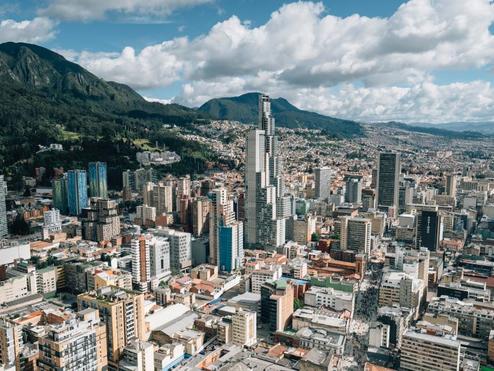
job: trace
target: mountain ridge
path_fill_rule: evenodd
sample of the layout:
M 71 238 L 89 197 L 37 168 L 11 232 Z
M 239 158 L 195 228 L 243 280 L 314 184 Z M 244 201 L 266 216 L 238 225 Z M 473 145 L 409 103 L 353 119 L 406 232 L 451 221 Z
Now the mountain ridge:
M 292 128 L 299 128 L 320 129 L 327 134 L 331 136 L 349 138 L 365 135 L 362 125 L 355 121 L 339 119 L 300 109 L 293 105 L 284 98 L 271 98 L 271 110 L 278 126 Z M 198 108 L 198 111 L 206 113 L 212 117 L 218 119 L 238 121 L 247 124 L 256 123 L 258 115 L 258 98 L 261 93 L 257 92 L 250 92 L 238 96 L 230 97 L 214 98 L 208 101 Z

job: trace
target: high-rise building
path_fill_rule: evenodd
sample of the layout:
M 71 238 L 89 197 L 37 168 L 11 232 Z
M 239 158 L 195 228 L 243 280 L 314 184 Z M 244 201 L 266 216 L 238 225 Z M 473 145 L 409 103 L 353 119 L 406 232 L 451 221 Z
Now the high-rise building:
M 243 239 L 243 222 L 239 221 L 236 221 L 228 225 L 220 225 L 218 228 L 218 240 L 219 254 L 218 265 L 221 272 L 231 272 L 240 268 L 241 268 L 244 256 Z
M 144 340 L 146 328 L 144 318 L 145 313 L 144 304 L 144 295 L 138 293 L 126 291 L 118 288 L 107 286 L 96 291 L 82 294 L 77 297 L 78 308 L 80 311 L 87 308 L 91 308 L 98 309 L 101 320 L 106 326 L 107 339 L 108 361 L 112 367 L 117 368 L 119 359 L 124 348 L 130 341 L 135 339 Z
M 155 207 L 157 215 L 160 215 L 164 213 L 173 213 L 173 188 L 171 185 L 161 182 L 155 184 L 149 181 L 144 187 L 143 197 L 144 199 L 144 204 L 148 206 Z
M 399 178 L 401 171 L 401 166 L 400 155 L 397 153 L 392 153 L 386 152 L 384 153 L 380 153 L 378 162 L 377 199 L 377 206 L 382 207 L 393 208 L 397 210 L 399 198 Z
M 157 236 L 167 237 L 170 244 L 170 267 L 173 273 L 186 271 L 191 268 L 192 263 L 191 248 L 191 234 L 186 232 L 182 232 L 170 229 L 157 229 L 152 231 L 153 234 Z
M 232 317 L 232 342 L 237 345 L 242 346 L 251 346 L 257 343 L 257 330 L 256 326 L 257 318 L 257 313 L 255 312 L 246 311 L 239 309 Z
M 89 184 L 89 193 L 90 197 L 108 198 L 107 183 L 107 164 L 104 162 L 90 162 L 88 166 Z
M 323 167 L 321 168 L 315 168 L 314 171 L 315 193 L 315 198 L 321 200 L 325 200 L 329 199 L 330 191 L 331 169 L 327 167 Z
M 439 247 L 440 241 L 442 238 L 442 218 L 436 206 L 436 210 L 430 209 L 423 210 L 419 212 L 417 217 L 416 238 L 416 247 L 425 247 L 432 251 L 436 251 Z
M 117 203 L 113 200 L 98 198 L 92 198 L 89 207 L 82 210 L 82 234 L 84 239 L 98 242 L 109 241 L 120 234 L 120 218 L 118 214 Z
M 133 283 L 136 289 L 141 292 L 145 292 L 148 291 L 151 277 L 150 266 L 150 259 L 149 244 L 150 236 L 141 235 L 132 239 L 131 244 L 132 268 L 132 273 Z
M 278 154 L 278 141 L 275 132 L 275 123 L 271 113 L 271 107 L 270 98 L 264 94 L 259 96 L 259 117 L 258 128 L 251 131 L 247 139 L 247 152 L 245 182 L 246 188 L 246 242 L 248 246 L 277 247 L 284 243 L 285 219 L 278 217 L 276 212 L 277 200 L 284 193 L 281 175 L 282 164 Z
M 362 176 L 356 175 L 348 175 L 346 178 L 345 202 L 358 204 L 362 204 Z
M 211 204 L 209 198 L 201 196 L 194 199 L 192 203 L 192 229 L 194 237 L 199 237 L 209 230 L 209 226 L 210 208 Z
M 152 278 L 159 280 L 171 274 L 170 263 L 170 244 L 169 240 L 165 237 L 153 236 L 149 244 L 150 272 Z
M 271 331 L 283 331 L 288 325 L 294 310 L 293 306 L 294 296 L 294 290 L 291 284 L 284 280 L 281 279 L 276 281 L 266 281 L 261 287 L 261 318 L 263 322 L 268 325 Z
M 233 209 L 233 203 L 228 197 L 228 193 L 225 187 L 219 187 L 210 192 L 211 208 L 209 215 L 209 228 L 210 232 L 209 235 L 210 257 L 209 259 L 211 264 L 217 265 L 219 257 L 219 245 L 220 241 L 219 234 L 221 226 L 228 226 L 235 222 L 235 215 Z
M 65 175 L 58 178 L 53 181 L 52 193 L 53 207 L 59 210 L 64 215 L 68 213 L 68 206 L 67 183 L 67 178 Z
M 452 174 L 448 174 L 450 175 L 446 175 L 445 184 L 445 194 L 452 197 L 456 197 L 457 185 L 457 179 L 456 175 Z
M 48 239 L 49 235 L 54 233 L 58 233 L 62 231 L 62 226 L 60 214 L 59 210 L 55 208 L 44 212 L 43 217 L 44 220 L 43 225 L 43 239 Z
M 8 226 L 7 222 L 6 205 L 6 200 L 5 202 L 7 191 L 7 185 L 5 181 L 4 180 L 4 176 L 0 174 L 0 238 L 4 237 L 8 235 Z
M 67 174 L 67 189 L 68 211 L 70 215 L 77 215 L 81 214 L 83 208 L 86 208 L 88 205 L 87 182 L 87 178 L 86 171 L 82 170 L 69 170 Z
M 340 217 L 340 245 L 342 250 L 352 250 L 361 253 L 370 253 L 372 224 L 370 220 L 366 218 L 350 217 L 344 216 L 346 217 Z
M 102 336 L 105 331 L 104 325 L 100 324 L 97 311 L 91 311 L 93 314 L 93 319 L 89 320 L 82 320 L 74 318 L 69 319 L 61 324 L 51 325 L 47 327 L 45 335 L 39 338 L 39 344 L 40 354 L 38 364 L 40 370 L 75 370 L 79 369 L 84 370 L 105 370 L 107 365 L 106 358 L 101 359 L 100 355 L 104 354 L 99 347 L 107 344 L 101 344 Z

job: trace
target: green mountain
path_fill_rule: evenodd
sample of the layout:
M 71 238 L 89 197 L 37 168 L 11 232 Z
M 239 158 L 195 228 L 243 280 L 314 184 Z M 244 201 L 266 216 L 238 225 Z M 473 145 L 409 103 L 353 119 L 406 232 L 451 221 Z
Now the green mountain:
M 6 174 L 15 177 L 34 174 L 34 167 L 45 166 L 48 170 L 62 165 L 66 169 L 77 167 L 86 167 L 88 161 L 105 160 L 114 171 L 117 188 L 120 178 L 119 173 L 122 168 L 135 167 L 135 153 L 143 143 L 164 145 L 178 152 L 183 159 L 176 171 L 185 172 L 188 166 L 190 172 L 204 170 L 207 162 L 214 161 L 211 154 L 198 144 L 181 140 L 169 130 L 163 128 L 163 124 L 187 125 L 208 116 L 195 110 L 175 104 L 166 105 L 148 102 L 128 86 L 100 79 L 80 66 L 45 48 L 30 44 L 9 42 L 0 44 L 0 165 Z M 40 145 L 45 146 L 51 143 L 62 143 L 67 150 L 61 153 L 48 152 L 36 154 Z
M 364 131 L 361 125 L 357 122 L 335 118 L 299 109 L 291 104 L 284 98 L 271 99 L 273 113 L 277 126 L 292 128 L 300 128 L 321 129 L 330 135 L 337 137 L 352 137 L 364 135 Z M 220 98 L 212 99 L 201 106 L 198 110 L 207 114 L 216 119 L 232 120 L 247 123 L 255 123 L 258 119 L 258 98 L 261 93 L 249 93 L 236 97 Z
M 404 123 L 391 121 L 383 123 L 371 124 L 372 125 L 378 125 L 384 127 L 397 129 L 406 131 L 411 132 L 427 134 L 438 136 L 450 139 L 479 139 L 484 138 L 489 135 L 472 130 L 464 131 L 457 131 L 444 128 L 441 125 L 437 126 L 424 126 L 412 125 Z

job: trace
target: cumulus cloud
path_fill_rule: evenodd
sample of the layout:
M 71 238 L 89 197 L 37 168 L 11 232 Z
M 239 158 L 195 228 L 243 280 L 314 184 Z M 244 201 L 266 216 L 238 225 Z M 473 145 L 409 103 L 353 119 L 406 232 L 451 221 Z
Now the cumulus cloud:
M 6 42 L 10 41 L 15 42 L 19 42 L 38 43 L 46 41 L 54 37 L 55 33 L 56 22 L 47 18 L 42 17 L 38 17 L 31 20 L 16 21 L 11 19 L 1 20 L 0 23 L 0 42 Z
M 209 2 L 212 0 L 109 0 L 53 0 L 47 7 L 39 10 L 40 14 L 64 20 L 81 20 L 85 21 L 103 19 L 110 13 L 116 13 L 124 15 L 161 17 L 169 15 L 178 8 L 195 6 Z
M 414 111 L 411 100 L 415 98 L 415 105 L 430 101 L 432 92 L 448 100 L 474 98 L 476 84 L 437 86 L 431 82 L 434 71 L 442 69 L 461 69 L 484 68 L 493 62 L 494 50 L 494 38 L 490 31 L 494 18 L 494 6 L 490 0 L 411 0 L 399 7 L 393 15 L 387 18 L 372 18 L 355 15 L 343 18 L 326 13 L 322 3 L 310 2 L 297 2 L 285 5 L 273 13 L 266 23 L 256 27 L 234 16 L 213 26 L 208 33 L 193 39 L 184 37 L 166 41 L 137 51 L 128 46 L 119 53 L 103 55 L 85 52 L 76 57 L 77 61 L 95 73 L 107 79 L 116 80 L 140 89 L 162 87 L 181 80 L 183 95 L 176 100 L 196 106 L 212 96 L 235 94 L 251 90 L 262 90 L 288 97 L 299 91 L 321 103 L 313 108 L 322 112 L 357 118 L 372 118 L 377 116 L 376 112 L 392 117 L 391 110 L 405 114 Z M 359 111 L 351 107 L 343 93 L 354 95 L 352 99 L 370 102 L 367 111 Z M 405 106 L 392 108 L 385 94 L 393 94 L 394 103 Z M 343 99 L 342 109 L 336 110 L 332 99 Z M 306 107 L 311 107 L 310 102 L 298 97 L 298 101 Z M 433 106 L 428 106 L 429 114 L 436 115 Z M 463 93 L 453 94 L 453 89 L 460 89 Z

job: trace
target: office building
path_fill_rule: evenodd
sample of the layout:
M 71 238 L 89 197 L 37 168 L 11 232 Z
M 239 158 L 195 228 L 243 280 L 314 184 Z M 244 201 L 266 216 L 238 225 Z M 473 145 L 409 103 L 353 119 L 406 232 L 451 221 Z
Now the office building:
M 315 198 L 321 200 L 326 200 L 329 198 L 330 192 L 331 168 L 323 167 L 321 168 L 315 168 L 314 171 L 315 194 Z
M 156 208 L 156 214 L 161 215 L 164 213 L 173 213 L 173 189 L 172 185 L 161 182 L 156 184 L 149 182 L 145 184 L 143 193 L 144 203 L 145 205 Z
M 414 312 L 415 318 L 417 318 L 419 314 L 419 310 L 421 305 L 425 299 L 426 293 L 426 286 L 424 281 L 418 278 L 414 278 L 407 274 L 402 272 L 390 272 L 384 275 L 379 292 L 379 306 L 388 306 L 399 305 L 400 307 L 409 308 Z
M 101 320 L 106 325 L 108 358 L 108 361 L 111 366 L 116 368 L 122 352 L 125 347 L 130 341 L 135 339 L 144 340 L 145 333 L 144 310 L 144 295 L 138 293 L 126 291 L 113 287 L 105 287 L 92 292 L 82 294 L 77 297 L 78 307 L 79 311 L 89 308 L 98 309 Z
M 370 220 L 365 218 L 349 217 L 343 216 L 345 217 L 340 217 L 340 246 L 342 250 L 352 250 L 361 253 L 370 254 L 371 240 L 372 224 Z
M 282 279 L 275 281 L 266 281 L 261 287 L 261 321 L 268 326 L 271 331 L 283 331 L 289 324 L 294 310 L 293 306 L 294 296 L 294 291 L 293 286 L 288 282 Z
M 324 306 L 332 309 L 336 311 L 342 311 L 347 310 L 351 313 L 353 313 L 354 305 L 354 299 L 353 290 L 342 286 L 342 290 L 330 287 L 322 287 L 312 286 L 304 295 L 304 302 L 307 306 L 318 307 Z
M 437 209 L 435 210 L 423 210 L 418 213 L 417 219 L 416 242 L 416 247 L 425 247 L 432 251 L 436 251 L 439 247 L 440 242 L 442 239 L 443 226 L 442 223 L 442 217 Z
M 67 190 L 68 214 L 76 216 L 81 214 L 82 210 L 88 206 L 87 182 L 87 178 L 86 171 L 82 170 L 69 170 L 67 174 Z
M 435 335 L 430 333 L 420 332 L 413 329 L 405 331 L 402 340 L 400 363 L 400 370 L 415 371 L 458 371 L 460 364 L 460 352 L 461 344 L 454 337 L 446 335 Z
M 191 234 L 186 232 L 182 232 L 170 229 L 158 229 L 151 231 L 155 236 L 167 237 L 170 245 L 170 266 L 172 273 L 183 272 L 188 270 L 192 267 L 191 244 Z
M 62 231 L 62 226 L 60 214 L 59 210 L 54 208 L 43 213 L 43 239 L 47 239 L 51 234 L 58 233 Z
M 283 244 L 285 237 L 285 219 L 277 217 L 277 199 L 284 194 L 281 175 L 282 167 L 281 161 L 278 155 L 278 141 L 275 131 L 275 123 L 271 113 L 271 107 L 270 98 L 264 94 L 259 96 L 259 119 L 258 128 L 251 131 L 248 136 L 245 180 L 246 194 L 246 242 L 248 246 L 259 246 L 263 248 L 274 248 Z
M 118 214 L 118 210 L 116 201 L 112 200 L 97 198 L 92 198 L 89 207 L 82 210 L 82 217 L 81 221 L 83 238 L 89 240 L 97 242 L 110 241 L 120 234 L 120 218 Z
M 251 346 L 257 343 L 257 313 L 255 312 L 246 311 L 239 309 L 232 317 L 232 343 L 241 346 Z
M 60 210 L 60 213 L 64 215 L 68 214 L 68 206 L 67 183 L 67 179 L 66 175 L 65 175 L 53 180 L 52 193 L 52 204 L 54 208 Z
M 380 153 L 378 162 L 377 185 L 377 207 L 394 208 L 396 211 L 398 206 L 399 184 L 399 178 L 401 171 L 400 155 L 397 153 Z
M 89 193 L 90 197 L 97 197 L 106 199 L 108 198 L 107 179 L 107 164 L 104 162 L 90 162 L 88 166 L 89 186 Z
M 209 236 L 210 256 L 209 260 L 211 264 L 217 265 L 219 262 L 219 247 L 220 240 L 219 235 L 221 226 L 231 226 L 235 221 L 235 216 L 233 208 L 233 202 L 228 197 L 228 193 L 225 187 L 220 187 L 211 191 L 210 195 L 211 206 L 209 216 Z
M 170 261 L 170 243 L 168 239 L 164 237 L 157 236 L 153 236 L 150 241 L 149 244 L 150 271 L 151 277 L 159 280 L 171 274 Z
M 8 235 L 8 229 L 6 209 L 6 205 L 7 185 L 2 174 L 1 176 L 0 174 L 0 238 L 5 237 Z
M 218 265 L 221 272 L 232 272 L 242 267 L 243 257 L 244 257 L 243 238 L 243 222 L 237 221 L 227 225 L 218 226 L 219 256 Z
M 450 175 L 446 175 L 445 184 L 445 194 L 452 197 L 456 197 L 457 187 L 457 176 L 453 174 L 448 174 Z
M 358 175 L 348 175 L 345 180 L 345 202 L 349 203 L 360 204 L 362 203 L 362 176 Z
M 206 197 L 201 196 L 194 199 L 192 203 L 192 232 L 195 237 L 199 237 L 208 232 L 209 230 L 209 224 L 210 210 L 211 204 L 210 200 Z

